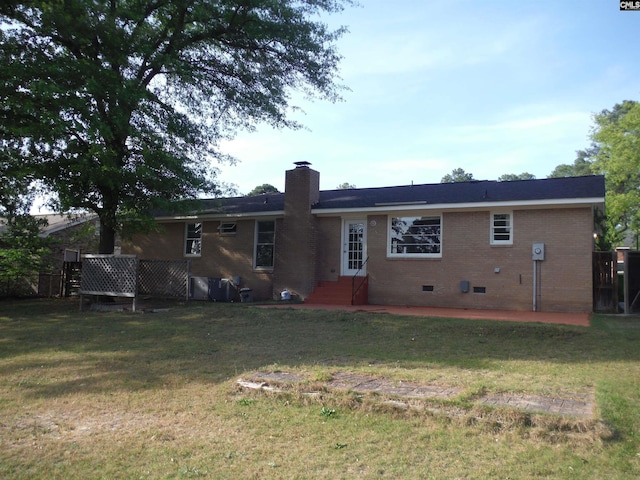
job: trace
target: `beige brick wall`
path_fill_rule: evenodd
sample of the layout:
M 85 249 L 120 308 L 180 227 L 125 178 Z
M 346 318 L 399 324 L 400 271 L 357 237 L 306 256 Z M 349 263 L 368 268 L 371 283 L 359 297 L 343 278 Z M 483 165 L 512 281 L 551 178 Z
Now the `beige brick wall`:
M 341 271 L 342 233 L 342 219 L 335 217 L 322 217 L 318 218 L 317 227 L 318 234 L 317 247 L 318 256 L 317 259 L 317 281 L 324 280 L 329 280 L 333 281 L 338 280 Z
M 490 211 L 474 212 L 444 213 L 442 218 L 442 258 L 416 259 L 387 259 L 387 215 L 370 216 L 368 224 L 369 276 L 369 299 L 371 304 L 398 304 L 469 308 L 531 310 L 533 305 L 533 263 L 531 255 L 532 242 L 545 242 L 545 260 L 539 263 L 540 285 L 539 311 L 592 311 L 591 261 L 592 243 L 592 214 L 590 208 L 576 209 L 525 210 L 513 211 L 514 241 L 510 246 L 490 246 Z M 470 293 L 462 293 L 459 286 L 462 280 L 470 281 Z M 486 294 L 473 293 L 473 287 L 486 287 Z M 433 286 L 433 292 L 422 292 L 423 285 Z M 371 220 L 375 220 L 375 226 L 371 226 Z
M 387 215 L 370 215 L 367 219 L 369 301 L 373 304 L 399 304 L 470 308 L 531 310 L 533 302 L 533 262 L 531 258 L 532 242 L 545 242 L 545 260 L 539 263 L 540 291 L 539 309 L 543 311 L 592 311 L 591 267 L 592 237 L 592 212 L 590 208 L 518 210 L 513 211 L 514 244 L 507 246 L 490 246 L 490 211 L 444 213 L 442 223 L 442 258 L 426 259 L 387 259 Z M 238 275 L 242 277 L 242 286 L 253 288 L 255 300 L 275 298 L 284 287 L 296 290 L 304 297 L 319 280 L 336 280 L 340 274 L 342 254 L 342 219 L 338 217 L 311 217 L 302 212 L 298 218 L 304 228 L 287 232 L 282 218 L 276 221 L 275 267 L 273 272 L 254 271 L 253 266 L 255 220 L 238 220 L 236 236 L 221 236 L 218 232 L 219 221 L 205 221 L 203 227 L 202 257 L 190 257 L 192 275 L 230 278 Z M 124 242 L 122 252 L 135 254 L 147 259 L 183 259 L 185 222 L 162 223 L 163 232 L 137 236 L 130 242 Z M 471 292 L 459 292 L 462 279 L 470 282 Z M 299 260 L 315 256 L 315 263 L 312 267 Z M 473 286 L 486 288 L 486 294 L 473 293 Z M 422 292 L 423 285 L 433 286 L 433 292 Z
M 219 221 L 203 221 L 202 246 L 202 255 L 198 257 L 184 256 L 185 222 L 163 223 L 159 232 L 147 235 L 138 235 L 129 242 L 123 242 L 122 254 L 135 254 L 144 259 L 174 260 L 179 259 L 189 259 L 191 263 L 191 275 L 197 276 L 229 278 L 241 276 L 241 286 L 252 288 L 255 300 L 272 299 L 272 272 L 253 270 L 253 257 L 255 226 L 255 220 L 241 220 L 236 222 L 237 230 L 236 235 L 220 235 L 218 229 Z M 276 222 L 276 232 L 278 228 L 278 222 Z
M 276 237 L 276 253 L 273 290 L 276 295 L 286 288 L 303 298 L 310 294 L 317 282 L 316 268 L 317 264 L 317 248 L 318 244 L 317 219 L 311 212 L 311 205 L 318 201 L 319 191 L 319 173 L 309 168 L 296 168 L 286 172 L 285 191 L 284 217 L 281 228 Z

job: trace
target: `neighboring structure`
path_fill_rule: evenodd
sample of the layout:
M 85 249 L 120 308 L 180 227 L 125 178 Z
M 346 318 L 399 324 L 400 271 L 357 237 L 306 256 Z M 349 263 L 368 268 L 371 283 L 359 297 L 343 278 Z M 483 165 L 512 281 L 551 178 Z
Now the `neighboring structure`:
M 55 271 L 62 270 L 64 260 L 69 262 L 69 250 L 77 253 L 78 262 L 80 254 L 97 252 L 99 228 L 99 221 L 97 215 L 89 213 L 81 214 L 52 214 L 34 215 L 35 218 L 47 220 L 47 224 L 41 231 L 40 236 L 52 240 L 50 246 L 51 252 L 50 263 Z
M 489 181 L 324 191 L 319 191 L 319 173 L 301 161 L 295 169 L 286 172 L 285 194 L 205 200 L 200 211 L 189 216 L 158 216 L 160 230 L 154 234 L 140 235 L 122 246 L 122 253 L 136 254 L 142 259 L 191 259 L 192 276 L 240 279 L 240 286 L 252 288 L 254 300 L 278 298 L 284 289 L 310 301 L 327 301 L 318 295 L 320 281 L 324 287 L 347 276 L 348 302 L 351 298 L 352 276 L 368 280 L 368 303 L 470 308 L 587 312 L 592 310 L 592 254 L 594 242 L 594 210 L 604 208 L 604 177 L 596 176 L 503 182 Z
M 75 293 L 79 288 L 80 274 L 80 268 L 79 263 L 81 254 L 97 252 L 98 243 L 99 223 L 97 215 L 90 213 L 81 213 L 79 214 L 53 214 L 35 215 L 35 218 L 47 220 L 47 226 L 43 227 L 39 236 L 50 239 L 49 245 L 50 253 L 47 263 L 52 268 L 45 272 L 40 272 L 37 290 L 39 296 L 68 296 Z
M 39 236 L 48 239 L 46 243 L 49 252 L 43 261 L 47 271 L 40 271 L 37 286 L 34 279 L 24 278 L 19 280 L 19 284 L 24 286 L 20 291 L 20 295 L 27 295 L 56 296 L 62 294 L 68 294 L 67 281 L 72 275 L 79 277 L 79 267 L 70 266 L 70 262 L 80 262 L 80 253 L 89 253 L 97 251 L 98 241 L 96 233 L 99 229 L 98 217 L 94 214 L 84 213 L 77 214 L 52 214 L 34 215 L 35 218 L 46 223 L 40 230 Z M 0 233 L 4 232 L 6 228 L 4 220 L 0 218 Z

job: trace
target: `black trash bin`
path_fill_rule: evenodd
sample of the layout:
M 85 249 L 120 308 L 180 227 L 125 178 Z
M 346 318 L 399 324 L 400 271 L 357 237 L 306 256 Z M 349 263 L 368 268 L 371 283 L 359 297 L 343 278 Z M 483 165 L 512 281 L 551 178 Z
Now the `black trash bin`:
M 252 289 L 248 288 L 244 288 L 240 289 L 240 298 L 242 303 L 252 302 L 253 298 Z

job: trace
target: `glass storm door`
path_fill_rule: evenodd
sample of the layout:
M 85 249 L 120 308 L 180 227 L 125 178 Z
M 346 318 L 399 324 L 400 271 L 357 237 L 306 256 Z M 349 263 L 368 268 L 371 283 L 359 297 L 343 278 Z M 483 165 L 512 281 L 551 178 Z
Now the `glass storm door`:
M 342 276 L 355 276 L 353 275 L 365 276 L 366 274 L 363 264 L 366 259 L 366 224 L 364 220 L 345 220 L 343 230 L 343 247 Z

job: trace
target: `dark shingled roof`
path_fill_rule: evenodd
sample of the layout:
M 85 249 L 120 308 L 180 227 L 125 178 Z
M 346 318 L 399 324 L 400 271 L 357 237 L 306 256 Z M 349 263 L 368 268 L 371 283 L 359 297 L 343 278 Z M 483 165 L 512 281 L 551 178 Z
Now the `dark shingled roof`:
M 259 214 L 263 213 L 284 211 L 284 193 L 269 193 L 256 196 L 208 199 L 201 201 L 200 207 L 200 213 L 218 213 L 228 215 L 232 215 L 254 213 Z
M 451 204 L 548 200 L 559 200 L 601 197 L 605 196 L 604 176 L 586 176 L 535 180 L 507 181 L 503 182 L 493 181 L 479 181 L 417 185 L 349 190 L 335 190 L 321 192 L 319 203 L 313 209 L 358 208 L 406 203 Z
M 444 205 L 503 202 L 536 201 L 604 198 L 605 194 L 604 176 L 585 176 L 560 178 L 500 182 L 496 181 L 479 181 L 414 185 L 387 187 L 321 191 L 319 202 L 313 206 L 313 210 L 336 209 L 361 209 L 408 204 Z M 202 200 L 200 213 L 232 215 L 263 214 L 284 211 L 284 193 L 271 193 L 257 196 L 213 199 Z

